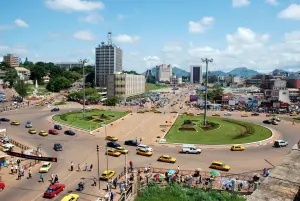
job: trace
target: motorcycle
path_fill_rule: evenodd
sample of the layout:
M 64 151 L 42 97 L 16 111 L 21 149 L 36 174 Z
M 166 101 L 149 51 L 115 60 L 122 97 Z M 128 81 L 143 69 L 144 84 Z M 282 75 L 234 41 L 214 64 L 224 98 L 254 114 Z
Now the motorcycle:
M 77 191 L 83 191 L 85 187 L 85 183 L 81 182 L 78 184 L 78 188 Z

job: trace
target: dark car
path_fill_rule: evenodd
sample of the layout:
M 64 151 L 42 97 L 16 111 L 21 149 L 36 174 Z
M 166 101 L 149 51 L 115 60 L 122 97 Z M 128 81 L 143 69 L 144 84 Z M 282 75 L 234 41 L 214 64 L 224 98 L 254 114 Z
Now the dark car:
M 58 125 L 54 125 L 54 129 L 58 130 L 62 130 L 62 126 Z
M 51 113 L 52 112 L 60 111 L 60 109 L 56 107 L 56 108 L 51 109 Z
M 58 143 L 54 144 L 53 150 L 54 149 L 56 151 L 62 151 L 62 145 Z
M 70 130 L 66 130 L 64 133 L 67 135 L 69 135 L 74 136 L 75 134 L 75 132 Z
M 271 124 L 273 122 L 270 120 L 264 120 L 263 123 L 267 124 Z
M 4 118 L 0 118 L 0 121 L 7 122 L 11 121 L 9 120 L 11 119 Z
M 259 113 L 252 113 L 251 116 L 259 116 Z
M 122 146 L 121 145 L 113 141 L 112 142 L 108 142 L 107 144 L 107 148 L 108 147 L 114 148 Z
M 127 141 L 126 140 L 124 144 L 126 145 L 133 146 L 137 146 L 140 144 L 135 140 L 128 140 Z

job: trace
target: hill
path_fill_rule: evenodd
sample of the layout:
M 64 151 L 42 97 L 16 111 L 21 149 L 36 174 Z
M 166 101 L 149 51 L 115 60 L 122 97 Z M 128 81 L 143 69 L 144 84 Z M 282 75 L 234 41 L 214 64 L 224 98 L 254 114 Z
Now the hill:
M 254 70 L 249 69 L 245 67 L 238 67 L 240 68 L 236 68 L 226 74 L 229 75 L 238 76 L 242 77 L 247 78 L 260 74 L 260 73 Z
M 176 74 L 177 77 L 189 76 L 189 72 L 186 71 L 182 69 L 177 67 L 173 67 L 172 69 L 172 73 Z M 157 74 L 156 73 L 156 69 L 154 66 L 151 70 L 153 75 Z M 145 75 L 146 72 L 142 73 Z

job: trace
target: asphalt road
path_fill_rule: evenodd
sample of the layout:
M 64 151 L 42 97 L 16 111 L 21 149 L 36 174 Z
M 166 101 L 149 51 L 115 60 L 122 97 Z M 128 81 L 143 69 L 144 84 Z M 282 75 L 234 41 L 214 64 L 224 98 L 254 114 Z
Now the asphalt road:
M 1 117 L 4 117 L 21 122 L 21 126 L 12 126 L 8 123 L 1 123 L 0 128 L 7 128 L 9 136 L 17 141 L 22 142 L 34 148 L 41 144 L 42 150 L 47 156 L 58 157 L 58 162 L 53 164 L 51 169 L 44 179 L 50 178 L 51 173 L 58 174 L 60 182 L 66 184 L 67 188 L 64 192 L 58 195 L 54 200 L 61 200 L 62 197 L 75 190 L 79 181 L 83 181 L 87 183 L 87 187 L 83 193 L 79 193 L 84 200 L 95 200 L 99 195 L 99 191 L 97 187 L 90 187 L 92 177 L 97 177 L 97 162 L 96 145 L 100 145 L 100 173 L 106 169 L 105 144 L 104 136 L 102 131 L 94 136 L 86 133 L 76 132 L 76 136 L 67 136 L 63 134 L 64 128 L 57 136 L 51 135 L 44 137 L 37 135 L 29 135 L 24 123 L 28 120 L 32 121 L 34 128 L 38 131 L 43 130 L 47 131 L 53 127 L 53 123 L 46 122 L 47 117 L 52 115 L 48 108 L 43 108 L 35 107 L 2 113 Z M 291 122 L 283 122 L 276 126 L 271 125 L 269 126 L 281 133 L 282 139 L 289 141 L 289 146 L 284 148 L 276 149 L 269 145 L 249 148 L 242 152 L 230 152 L 228 146 L 228 150 L 202 149 L 201 155 L 194 155 L 178 154 L 180 148 L 172 147 L 154 146 L 154 154 L 151 158 L 136 155 L 134 147 L 128 147 L 129 151 L 127 162 L 131 160 L 135 166 L 145 167 L 150 164 L 154 167 L 172 168 L 175 169 L 178 165 L 182 169 L 194 169 L 200 167 L 204 170 L 209 170 L 208 167 L 212 161 L 217 160 L 224 162 L 231 166 L 230 172 L 235 173 L 239 173 L 258 170 L 268 167 L 272 167 L 269 163 L 276 165 L 282 160 L 283 156 L 287 154 L 291 148 L 299 139 L 297 129 L 299 132 L 299 125 L 295 126 L 291 126 Z M 14 177 L 7 181 L 7 187 L 4 191 L 0 193 L 0 200 L 19 201 L 47 200 L 41 197 L 49 184 L 46 180 L 45 183 L 39 183 L 38 165 L 33 170 L 33 178 L 16 181 Z M 150 118 L 141 116 L 138 117 L 134 114 L 118 124 L 113 128 L 107 128 L 108 135 L 113 135 L 119 138 L 119 143 L 122 144 L 127 139 L 134 139 L 134 137 L 146 137 L 146 135 L 152 135 L 148 128 L 154 128 L 161 120 L 155 117 Z M 117 174 L 121 172 L 125 165 L 125 155 L 118 157 L 108 157 L 109 169 L 117 170 Z M 94 168 L 93 172 L 69 172 L 70 161 L 73 161 L 76 169 L 78 163 L 84 165 L 86 163 L 93 164 Z M 163 154 L 169 154 L 177 159 L 176 164 L 169 164 L 157 162 L 157 158 Z M 254 123 L 261 124 L 264 119 L 264 116 L 243 118 L 243 120 Z M 53 150 L 54 143 L 61 143 L 64 149 L 61 153 Z M 233 113 L 233 116 L 228 118 L 240 119 L 240 113 Z M 188 93 L 185 91 L 180 91 L 178 97 L 176 94 L 171 100 L 177 100 L 181 93 Z M 156 130 L 153 130 L 154 133 L 152 139 L 156 137 Z M 100 188 L 105 187 L 105 183 L 103 181 Z M 166 111 L 171 109 L 168 105 Z

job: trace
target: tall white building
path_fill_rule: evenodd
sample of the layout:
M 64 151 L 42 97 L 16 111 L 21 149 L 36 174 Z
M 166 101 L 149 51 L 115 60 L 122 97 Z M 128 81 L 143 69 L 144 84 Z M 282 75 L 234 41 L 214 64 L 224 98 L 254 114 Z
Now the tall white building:
M 190 82 L 193 83 L 197 83 L 201 84 L 202 82 L 202 66 L 200 65 L 191 65 L 190 68 Z
M 123 68 L 123 56 L 122 49 L 112 44 L 111 33 L 110 31 L 108 34 L 108 42 L 106 45 L 103 41 L 95 50 L 95 82 L 96 86 L 103 87 L 107 87 L 107 75 L 122 72 Z
M 169 82 L 171 81 L 172 73 L 172 66 L 170 63 L 169 65 L 165 64 L 161 64 L 161 65 L 156 66 L 156 81 L 160 82 L 165 81 L 169 81 Z

